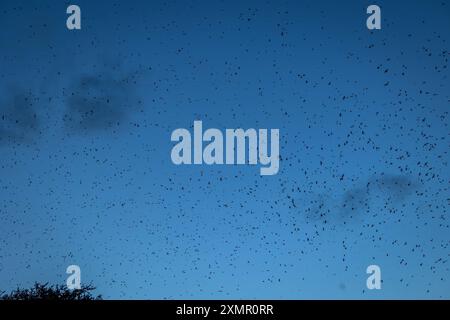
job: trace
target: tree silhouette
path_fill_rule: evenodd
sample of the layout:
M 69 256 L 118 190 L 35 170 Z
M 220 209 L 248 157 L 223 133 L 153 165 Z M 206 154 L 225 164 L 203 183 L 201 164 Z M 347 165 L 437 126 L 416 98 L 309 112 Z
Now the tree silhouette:
M 0 291 L 0 300 L 101 300 L 103 296 L 99 295 L 95 296 L 92 292 L 97 288 L 91 285 L 82 285 L 80 289 L 68 289 L 67 286 L 61 285 L 48 285 L 48 283 L 43 284 L 39 283 L 35 283 L 34 286 L 29 289 L 22 289 L 18 288 L 8 293 Z

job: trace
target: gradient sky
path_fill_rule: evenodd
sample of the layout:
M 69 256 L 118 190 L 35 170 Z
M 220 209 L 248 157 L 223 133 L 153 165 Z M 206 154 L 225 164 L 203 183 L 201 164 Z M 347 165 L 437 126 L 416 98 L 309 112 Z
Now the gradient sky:
M 0 290 L 31 286 L 36 281 L 65 284 L 67 265 L 80 265 L 83 283 L 93 283 L 105 298 L 133 299 L 191 298 L 262 298 L 266 299 L 345 298 L 450 298 L 449 263 L 450 244 L 449 211 L 450 84 L 449 79 L 450 4 L 442 1 L 89 1 L 0 1 Z M 192 127 L 194 120 L 202 120 L 204 128 L 280 128 L 280 173 L 261 177 L 256 166 L 175 166 L 170 159 L 172 130 Z M 69 32 L 66 27 L 66 6 L 75 3 L 82 8 L 82 30 Z M 366 27 L 366 7 L 377 3 L 382 9 L 382 30 L 369 31 Z M 366 267 L 372 264 L 382 267 L 382 290 L 366 290 Z

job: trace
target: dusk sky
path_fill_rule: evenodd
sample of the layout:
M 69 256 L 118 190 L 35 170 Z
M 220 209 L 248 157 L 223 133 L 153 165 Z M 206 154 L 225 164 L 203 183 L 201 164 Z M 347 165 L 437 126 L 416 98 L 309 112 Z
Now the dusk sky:
M 79 265 L 83 284 L 92 283 L 106 299 L 413 299 L 450 298 L 449 260 L 450 250 L 450 80 L 450 3 L 444 0 L 382 1 L 105 1 L 0 0 L 0 291 L 31 286 L 35 281 L 66 284 L 68 265 Z M 260 165 L 175 165 L 171 158 L 171 133 L 180 127 L 192 131 L 196 119 L 207 128 L 279 129 L 280 165 L 277 175 L 260 176 Z M 67 8 L 71 3 L 81 7 L 81 30 L 66 29 Z M 366 8 L 373 3 L 381 7 L 381 30 L 368 30 Z M 370 291 L 366 285 L 368 265 L 379 265 L 383 288 Z

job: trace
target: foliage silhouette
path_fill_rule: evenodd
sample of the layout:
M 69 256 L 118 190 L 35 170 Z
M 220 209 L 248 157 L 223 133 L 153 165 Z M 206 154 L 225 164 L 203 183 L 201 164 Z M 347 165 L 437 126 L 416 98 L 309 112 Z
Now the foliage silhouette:
M 97 288 L 91 285 L 82 285 L 80 289 L 68 289 L 67 286 L 61 285 L 51 285 L 39 283 L 36 282 L 30 289 L 22 289 L 18 288 L 8 293 L 0 291 L 0 300 L 102 300 L 102 296 L 100 295 L 95 296 L 92 292 Z

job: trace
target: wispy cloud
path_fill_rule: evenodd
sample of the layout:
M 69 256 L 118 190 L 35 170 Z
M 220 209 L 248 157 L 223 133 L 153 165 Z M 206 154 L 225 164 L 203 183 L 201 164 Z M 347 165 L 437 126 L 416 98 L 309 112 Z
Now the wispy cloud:
M 78 132 L 89 132 L 116 127 L 121 125 L 136 108 L 136 94 L 134 89 L 136 80 L 138 73 L 127 73 L 120 69 L 113 74 L 107 71 L 85 75 L 75 78 L 67 93 L 66 104 L 66 108 L 63 119 L 67 129 Z
M 30 92 L 23 90 L 13 89 L 6 92 L 4 100 L 0 101 L 0 144 L 23 143 L 30 143 L 38 133 L 39 122 L 37 114 L 37 107 L 40 100 Z

